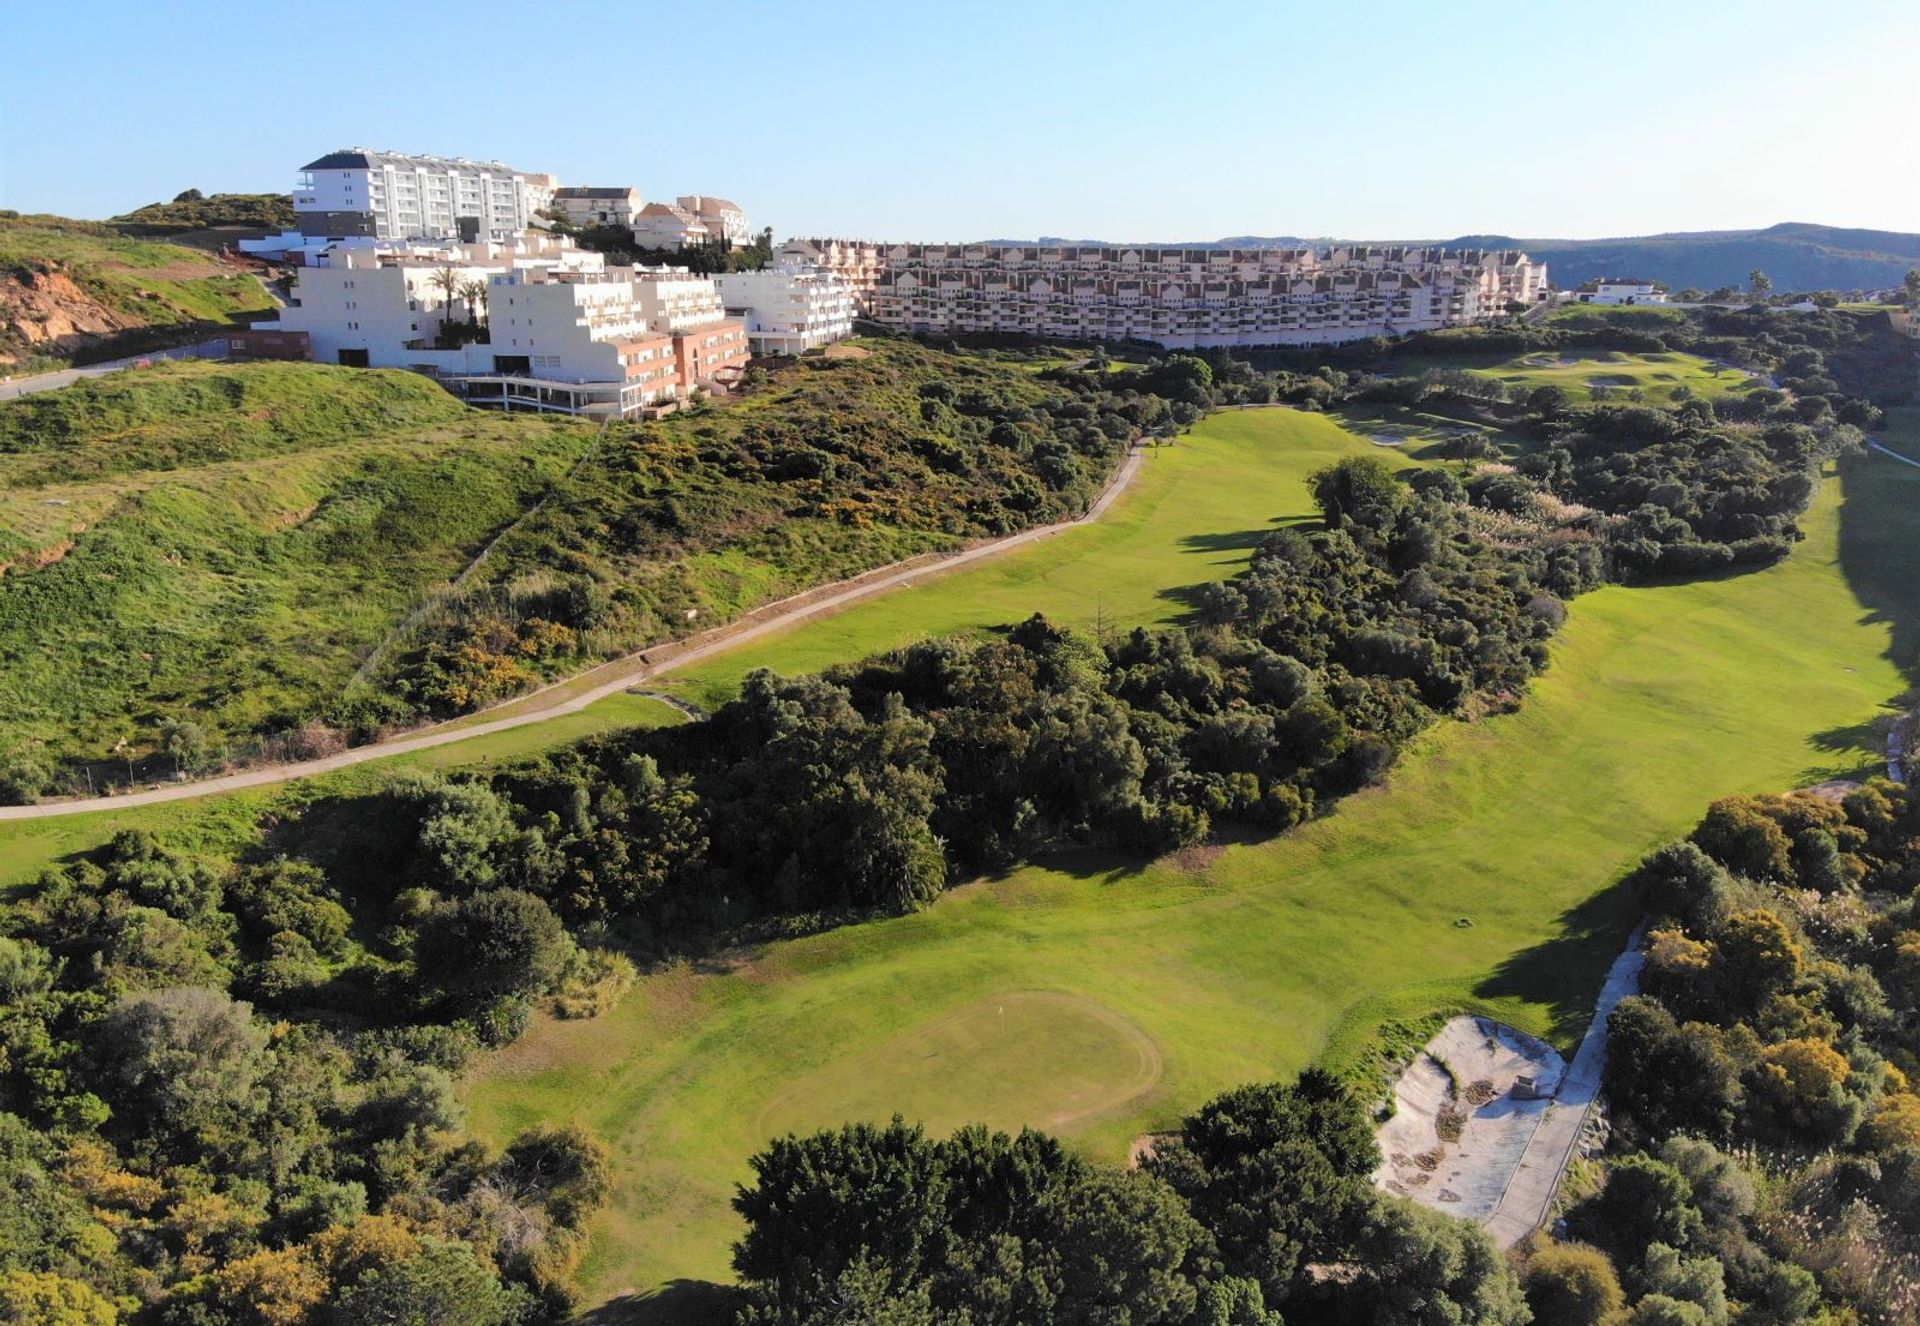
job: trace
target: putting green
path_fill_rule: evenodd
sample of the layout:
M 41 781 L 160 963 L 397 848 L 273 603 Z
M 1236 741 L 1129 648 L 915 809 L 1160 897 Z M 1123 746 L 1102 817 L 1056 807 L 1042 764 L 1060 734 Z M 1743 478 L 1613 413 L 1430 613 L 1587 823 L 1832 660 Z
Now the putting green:
M 1056 1126 L 1090 1153 L 1119 1161 L 1131 1141 L 1231 1084 L 1287 1074 L 1314 1060 L 1350 1062 L 1384 1021 L 1452 1009 L 1483 1010 L 1569 1047 L 1584 1028 L 1594 991 L 1634 918 L 1612 884 L 1640 854 L 1690 825 L 1711 798 L 1871 770 L 1875 717 L 1906 684 L 1891 654 L 1920 615 L 1910 553 L 1920 535 L 1920 471 L 1877 457 L 1848 463 L 1846 483 L 1827 483 L 1805 521 L 1807 539 L 1787 562 L 1758 573 L 1648 588 L 1607 588 L 1579 600 L 1533 693 L 1518 713 L 1437 728 L 1381 788 L 1285 838 L 1228 846 L 1209 859 L 1147 864 L 1098 856 L 1066 857 L 954 891 L 924 913 L 845 928 L 643 978 L 623 1007 L 595 1022 L 541 1023 L 467 1082 L 471 1126 L 494 1142 L 535 1121 L 579 1119 L 613 1147 L 617 1184 L 582 1271 L 592 1296 L 642 1295 L 675 1278 L 724 1279 L 736 1222 L 727 1198 L 771 1130 L 865 1114 L 1044 1124 L 1065 1111 L 1044 1037 L 1002 1054 L 968 1048 L 983 1008 L 1009 991 L 1049 991 L 1093 1001 L 1161 1049 L 1160 1076 L 1131 1095 L 1135 1064 L 1114 1050 L 1077 1050 L 1070 1069 L 1116 1100 Z M 812 666 L 897 642 L 918 617 L 937 630 L 1007 620 L 1037 609 L 1086 622 L 1099 576 L 1114 576 L 1106 603 L 1151 620 L 1178 610 L 1165 588 L 1232 571 L 1252 539 L 1247 503 L 1284 517 L 1306 510 L 1303 476 L 1331 454 L 1371 451 L 1322 419 L 1265 410 L 1211 418 L 1114 512 L 1130 534 L 1091 528 L 789 634 L 764 661 Z M 689 679 L 724 692 L 737 663 Z M 1211 552 L 1190 523 L 1221 518 Z M 936 1044 L 947 1063 L 914 1052 Z
M 921 1025 L 869 1051 L 843 1056 L 776 1095 L 757 1114 L 756 1131 L 769 1137 L 833 1126 L 852 1119 L 885 1122 L 898 1112 L 939 1133 L 976 1120 L 1007 1131 L 1027 1125 L 1059 1130 L 1122 1104 L 1154 1086 L 1164 1066 L 1160 1050 L 1140 1028 L 1092 999 L 1057 992 L 1014 991 L 984 999 Z

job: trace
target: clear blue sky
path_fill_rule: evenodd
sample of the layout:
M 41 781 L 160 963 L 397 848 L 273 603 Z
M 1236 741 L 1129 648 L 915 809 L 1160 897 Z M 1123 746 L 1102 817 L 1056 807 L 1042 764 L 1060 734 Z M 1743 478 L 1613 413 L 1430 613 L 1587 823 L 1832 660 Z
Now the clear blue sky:
M 936 2 L 589 2 L 219 3 L 212 0 L 0 0 L 0 207 L 109 216 L 183 190 L 284 190 L 304 160 L 352 144 L 499 159 L 579 184 L 636 184 L 648 198 L 703 191 L 732 198 L 775 231 L 936 240 L 1037 236 L 1179 240 L 1246 234 L 1438 239 L 1471 232 L 1581 237 L 1806 221 L 1920 231 L 1920 176 L 1911 72 L 1920 64 L 1920 3 L 1910 0 L 1326 3 Z

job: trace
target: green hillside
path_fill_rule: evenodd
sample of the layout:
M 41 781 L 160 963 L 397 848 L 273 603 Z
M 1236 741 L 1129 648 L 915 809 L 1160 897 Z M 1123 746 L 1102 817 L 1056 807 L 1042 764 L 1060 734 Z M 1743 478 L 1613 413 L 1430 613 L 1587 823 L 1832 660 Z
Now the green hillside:
M 0 405 L 0 750 L 37 785 L 75 778 L 172 772 L 157 754 L 170 723 L 192 721 L 207 739 L 206 762 L 257 751 L 261 739 L 322 723 L 327 744 L 370 736 L 384 725 L 467 711 L 601 660 L 876 564 L 1083 511 L 1142 419 L 1122 418 L 1163 400 L 1073 391 L 1009 368 L 889 343 L 865 359 L 811 360 L 771 373 L 741 400 L 652 424 L 611 426 L 470 411 L 422 377 L 300 364 L 163 364 Z
M 1447 241 L 1457 246 L 1519 247 L 1546 264 L 1556 286 L 1569 289 L 1601 276 L 1629 276 L 1661 281 L 1676 289 L 1692 287 L 1707 291 L 1726 286 L 1744 290 L 1753 269 L 1765 270 L 1777 291 L 1884 289 L 1898 286 L 1907 271 L 1920 265 L 1920 234 L 1841 228 L 1802 223 L 1785 223 L 1759 230 L 1683 233 L 1585 240 L 1476 235 Z
M 114 225 L 47 216 L 0 213 L 0 360 L 27 363 L 100 360 L 209 335 L 251 314 L 271 310 L 274 301 L 249 272 L 199 249 L 125 234 Z

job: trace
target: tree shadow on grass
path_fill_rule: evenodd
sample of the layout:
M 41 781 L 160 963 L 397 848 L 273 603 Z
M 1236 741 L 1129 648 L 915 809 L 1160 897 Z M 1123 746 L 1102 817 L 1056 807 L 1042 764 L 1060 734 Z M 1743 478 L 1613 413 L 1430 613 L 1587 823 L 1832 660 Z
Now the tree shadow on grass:
M 1868 611 L 1862 624 L 1886 624 L 1891 630 L 1890 660 L 1912 681 L 1920 684 L 1920 576 L 1916 548 L 1920 546 L 1920 470 L 1876 452 L 1840 462 L 1845 491 L 1840 509 L 1839 566 L 1849 586 Z
M 680 1278 L 648 1292 L 621 1296 L 576 1318 L 577 1326 L 721 1326 L 732 1321 L 740 1296 L 736 1287 Z
M 1577 1043 L 1591 1021 L 1595 999 L 1609 967 L 1622 951 L 1639 919 L 1639 908 L 1626 887 L 1617 885 L 1565 911 L 1560 918 L 1560 934 L 1544 943 L 1510 956 L 1472 991 L 1476 997 L 1490 1000 L 1513 998 L 1544 1005 L 1551 1010 L 1551 1029 L 1548 1039 L 1563 1048 Z

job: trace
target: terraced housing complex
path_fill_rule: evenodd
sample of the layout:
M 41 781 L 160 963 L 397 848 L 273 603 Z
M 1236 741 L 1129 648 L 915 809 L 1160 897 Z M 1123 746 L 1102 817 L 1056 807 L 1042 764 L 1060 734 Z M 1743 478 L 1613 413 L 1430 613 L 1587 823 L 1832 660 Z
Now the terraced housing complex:
M 1518 251 L 1396 246 L 1224 249 L 1142 246 L 1034 246 L 883 244 L 831 239 L 797 239 L 784 246 L 782 259 L 826 267 L 854 288 L 863 316 L 898 330 L 927 334 L 1002 332 L 1101 341 L 1143 341 L 1169 348 L 1331 343 L 1463 325 L 1506 315 L 1545 298 L 1546 268 Z

